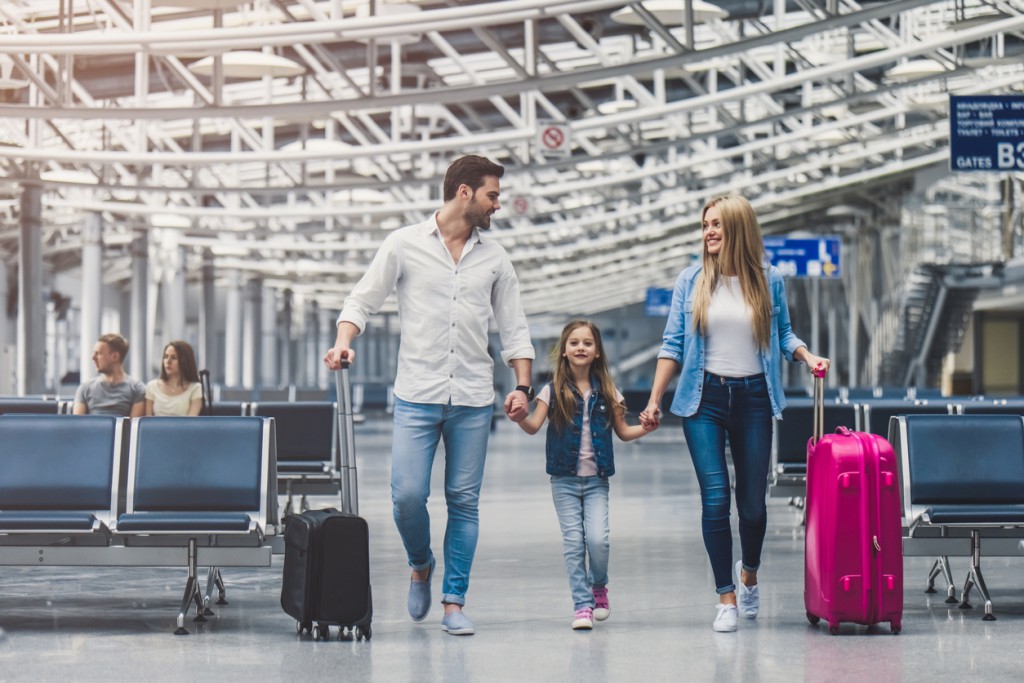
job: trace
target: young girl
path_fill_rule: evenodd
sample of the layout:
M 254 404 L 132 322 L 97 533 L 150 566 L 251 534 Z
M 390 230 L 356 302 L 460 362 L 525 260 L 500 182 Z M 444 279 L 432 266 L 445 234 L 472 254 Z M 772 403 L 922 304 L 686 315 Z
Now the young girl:
M 609 477 L 615 474 L 611 430 L 623 441 L 635 440 L 658 425 L 651 423 L 648 427 L 627 425 L 622 395 L 616 390 L 604 358 L 600 330 L 590 321 L 575 320 L 564 327 L 558 344 L 552 351 L 553 380 L 538 393 L 535 411 L 518 424 L 529 434 L 537 433 L 550 413 L 546 444 L 547 473 L 551 476 L 552 495 L 563 536 L 564 557 L 574 605 L 573 629 L 592 629 L 594 619 L 601 621 L 609 617 L 607 578 L 609 550 L 608 510 Z

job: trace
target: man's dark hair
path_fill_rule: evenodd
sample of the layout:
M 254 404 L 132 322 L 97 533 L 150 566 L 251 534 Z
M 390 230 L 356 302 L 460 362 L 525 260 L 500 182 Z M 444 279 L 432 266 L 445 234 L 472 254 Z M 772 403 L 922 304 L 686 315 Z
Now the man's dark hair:
M 474 192 L 484 184 L 484 177 L 492 176 L 500 179 L 504 173 L 504 167 L 483 157 L 475 155 L 466 155 L 454 161 L 449 167 L 445 176 L 443 188 L 443 201 L 447 202 L 455 198 L 458 188 L 464 184 L 470 187 Z
M 101 336 L 97 341 L 105 343 L 111 351 L 119 353 L 119 360 L 123 363 L 127 355 L 129 348 L 128 342 L 124 337 L 119 334 L 113 333 L 109 333 Z

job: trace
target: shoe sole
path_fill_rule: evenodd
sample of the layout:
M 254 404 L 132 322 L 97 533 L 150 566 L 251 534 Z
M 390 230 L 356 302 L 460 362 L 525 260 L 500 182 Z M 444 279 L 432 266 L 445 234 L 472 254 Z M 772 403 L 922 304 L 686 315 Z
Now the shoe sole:
M 473 635 L 475 631 L 473 628 L 451 629 L 444 625 L 440 626 L 443 631 L 451 635 Z
M 594 611 L 594 619 L 597 621 L 603 621 L 609 618 L 610 614 L 609 610 L 600 611 L 596 608 Z
M 571 625 L 573 630 L 593 630 L 593 622 L 585 622 L 581 623 L 579 622 L 575 622 Z

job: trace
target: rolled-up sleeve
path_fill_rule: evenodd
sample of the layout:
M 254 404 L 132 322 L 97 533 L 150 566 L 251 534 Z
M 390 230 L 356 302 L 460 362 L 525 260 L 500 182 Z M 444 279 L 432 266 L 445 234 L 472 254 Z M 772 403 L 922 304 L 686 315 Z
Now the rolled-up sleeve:
M 664 331 L 662 344 L 658 354 L 659 359 L 663 358 L 675 361 L 678 365 L 682 366 L 686 335 L 684 306 L 686 298 L 686 278 L 681 273 L 675 284 L 669 313 Z
M 806 344 L 799 338 L 792 331 L 784 280 L 780 276 L 773 287 L 775 298 L 774 305 L 778 307 L 779 311 L 777 318 L 777 324 L 780 349 L 788 361 L 794 362 L 793 352 Z
M 513 359 L 535 359 L 535 353 L 521 301 L 518 280 L 511 262 L 506 255 L 501 267 L 499 276 L 492 287 L 491 303 L 502 345 L 501 358 L 505 365 L 510 365 Z
M 366 272 L 353 289 L 345 301 L 336 323 L 349 322 L 356 326 L 361 334 L 366 326 L 369 316 L 380 310 L 387 298 L 395 288 L 399 277 L 398 254 L 397 255 L 398 243 L 394 233 L 386 239 L 379 249 Z

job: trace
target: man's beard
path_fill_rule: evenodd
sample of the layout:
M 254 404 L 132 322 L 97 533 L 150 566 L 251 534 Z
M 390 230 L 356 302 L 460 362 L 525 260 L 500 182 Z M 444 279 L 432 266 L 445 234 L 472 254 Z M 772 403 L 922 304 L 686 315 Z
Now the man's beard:
M 482 209 L 475 201 L 466 210 L 464 214 L 464 219 L 473 226 L 485 231 L 491 229 L 490 216 L 487 210 Z

